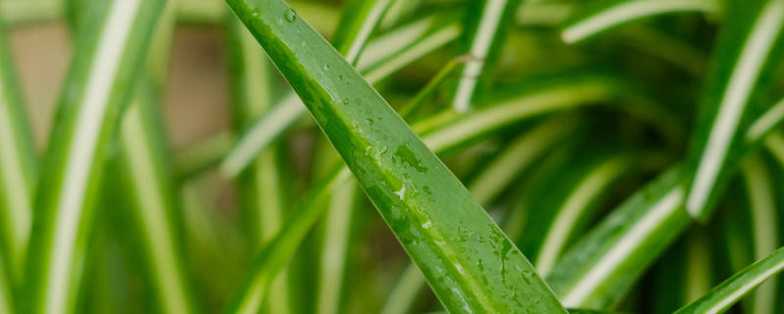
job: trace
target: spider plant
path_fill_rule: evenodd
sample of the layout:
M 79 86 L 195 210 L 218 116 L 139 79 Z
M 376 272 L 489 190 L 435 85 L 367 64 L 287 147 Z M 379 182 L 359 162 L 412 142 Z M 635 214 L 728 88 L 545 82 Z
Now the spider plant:
M 253 38 L 237 19 L 232 16 L 228 20 L 230 33 L 229 46 L 232 50 L 231 66 L 234 91 L 233 99 L 235 120 L 239 130 L 268 109 L 272 99 L 271 90 L 271 70 L 265 54 L 256 44 Z M 282 189 L 283 183 L 278 150 L 272 149 L 263 153 L 247 171 L 241 182 L 243 187 L 241 195 L 249 223 L 255 250 L 261 248 L 277 234 L 284 220 L 285 206 Z M 279 277 L 270 296 L 267 306 L 270 313 L 289 313 L 288 277 L 283 272 Z
M 413 61 L 426 54 L 457 38 L 460 33 L 460 25 L 443 21 L 445 17 L 426 17 L 420 21 L 412 23 L 377 39 L 375 43 L 368 43 L 366 57 L 369 61 L 359 60 L 358 68 L 369 70 L 365 75 L 372 81 L 379 81 Z M 241 138 L 223 162 L 221 166 L 224 172 L 231 176 L 237 175 L 257 153 L 289 127 L 307 111 L 296 96 L 292 94 L 259 119 Z M 389 49 L 390 45 L 399 49 Z M 427 36 L 422 35 L 427 32 Z
M 0 146 L 2 150 L 0 157 L 0 208 L 2 212 L 2 243 L 4 263 L 8 267 L 8 280 L 19 281 L 22 276 L 32 221 L 34 185 L 36 178 L 35 170 L 37 157 L 34 152 L 33 148 L 31 128 L 21 96 L 5 33 L 7 27 L 2 23 L 0 33 L 0 63 L 3 67 L 0 71 L 0 115 Z
M 102 166 L 110 142 L 119 122 L 120 115 L 131 96 L 129 88 L 136 80 L 136 70 L 143 60 L 157 19 L 163 7 L 164 1 L 107 1 L 90 8 L 79 28 L 79 41 L 76 46 L 74 61 L 65 84 L 58 109 L 58 118 L 53 129 L 42 168 L 44 174 L 40 180 L 36 198 L 35 215 L 27 275 L 28 297 L 29 304 L 26 311 L 30 313 L 69 313 L 74 311 L 86 247 L 86 242 L 91 230 L 92 216 L 103 172 Z
M 482 308 L 489 311 L 513 311 L 527 306 L 516 303 L 515 299 L 521 297 L 539 300 L 529 309 L 546 312 L 565 312 L 544 283 L 534 272 L 531 265 L 442 163 L 436 158 L 357 72 L 305 23 L 298 19 L 292 9 L 280 1 L 264 1 L 254 6 L 245 1 L 230 1 L 229 4 L 265 48 L 273 61 L 279 66 L 297 91 L 307 100 L 306 105 L 337 149 L 346 160 L 361 184 L 406 248 L 430 279 L 435 291 L 450 310 L 461 311 L 472 308 Z M 257 311 L 258 298 L 239 297 L 233 311 L 243 313 Z M 322 53 L 321 62 L 311 62 L 296 56 L 307 56 L 314 50 Z M 253 280 L 248 285 L 250 297 L 263 292 Z M 479 238 L 457 241 L 460 233 L 477 234 Z M 486 277 L 491 288 L 480 287 L 476 277 Z M 506 273 L 505 266 L 520 270 L 517 274 Z M 302 61 L 296 66 L 285 61 L 292 58 Z M 365 108 L 349 106 L 352 102 L 361 102 Z M 459 208 L 455 213 L 444 212 L 444 208 Z M 313 46 L 302 50 L 302 42 Z
M 782 198 L 775 192 L 784 178 L 784 94 L 780 93 L 784 0 L 599 0 L 595 1 L 439 0 L 103 0 L 0 0 L 0 313 L 388 313 L 779 313 L 782 309 L 780 272 L 784 270 Z M 24 45 L 53 45 L 29 36 L 39 30 L 69 28 L 72 52 L 50 129 L 39 97 L 48 92 Z M 210 88 L 226 89 L 226 108 L 213 104 L 209 132 L 187 132 L 204 113 L 179 111 L 182 94 L 199 94 L 195 79 L 210 79 Z M 208 34 L 210 43 L 182 49 L 194 34 Z M 188 63 L 191 56 L 216 63 Z
M 519 1 L 501 0 L 492 0 L 494 1 L 473 2 L 471 6 L 479 6 L 479 8 L 472 7 L 468 10 L 477 10 L 480 14 L 468 16 L 474 20 L 467 23 L 473 26 L 467 33 L 471 43 L 467 52 L 468 60 L 463 67 L 461 79 L 459 80 L 452 105 L 455 110 L 462 113 L 469 109 L 480 80 L 488 75 L 483 75 L 484 69 L 492 65 L 491 61 L 497 58 L 492 53 L 498 54 L 500 43 L 500 39 L 504 38 L 502 30 L 509 29 L 503 25 L 510 22 L 512 17 L 518 6 Z
M 690 154 L 690 185 L 687 198 L 687 209 L 691 215 L 700 218 L 705 218 L 727 178 L 732 172 L 733 167 L 725 165 L 736 160 L 743 139 L 734 139 L 742 136 L 742 132 L 751 121 L 749 117 L 754 108 L 749 108 L 749 104 L 759 104 L 753 100 L 756 91 L 763 90 L 769 71 L 776 67 L 776 52 L 780 51 L 782 30 L 784 25 L 784 1 L 761 1 L 753 6 L 736 7 L 734 2 L 729 2 L 727 10 L 738 16 L 724 26 L 722 37 L 718 45 L 727 45 L 727 48 L 719 49 L 715 58 L 718 59 L 705 89 L 701 107 L 701 117 Z

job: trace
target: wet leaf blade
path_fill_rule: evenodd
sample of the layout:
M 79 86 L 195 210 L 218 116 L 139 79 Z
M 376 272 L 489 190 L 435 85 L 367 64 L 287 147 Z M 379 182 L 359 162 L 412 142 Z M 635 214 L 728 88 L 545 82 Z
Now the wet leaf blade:
M 294 15 L 289 7 L 277 0 L 262 1 L 261 6 L 252 6 L 244 0 L 228 0 L 229 4 L 254 35 L 305 102 L 313 116 L 357 177 L 360 184 L 381 213 L 411 256 L 423 270 L 443 304 L 452 311 L 459 312 L 470 310 L 511 311 L 526 309 L 546 313 L 561 313 L 565 312 L 544 283 L 533 271 L 530 264 L 444 165 L 425 146 L 369 84 L 322 38 Z M 240 301 L 237 313 L 249 311 Z M 538 300 L 527 304 L 518 304 L 519 299 Z M 462 239 L 465 232 L 473 234 L 474 238 Z M 518 270 L 512 273 L 505 271 L 507 267 Z M 302 49 L 303 41 L 309 49 Z

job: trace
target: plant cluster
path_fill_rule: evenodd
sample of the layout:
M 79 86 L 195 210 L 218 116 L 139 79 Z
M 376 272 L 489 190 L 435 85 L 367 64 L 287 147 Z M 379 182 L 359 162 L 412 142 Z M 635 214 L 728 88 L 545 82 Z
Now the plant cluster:
M 781 56 L 784 51 L 784 0 L 364 0 L 324 1 L 244 0 L 3 0 L 0 9 L 0 313 L 378 313 L 393 314 L 445 311 L 449 313 L 779 313 L 784 310 L 784 284 L 774 277 L 784 269 L 783 227 L 784 146 Z M 232 128 L 189 147 L 172 149 L 163 114 L 173 33 L 179 24 L 206 25 L 224 31 Z M 72 34 L 73 52 L 44 151 L 36 152 L 24 99 L 7 38 L 13 28 L 44 21 L 62 21 Z M 234 197 L 218 203 L 216 195 L 226 181 Z

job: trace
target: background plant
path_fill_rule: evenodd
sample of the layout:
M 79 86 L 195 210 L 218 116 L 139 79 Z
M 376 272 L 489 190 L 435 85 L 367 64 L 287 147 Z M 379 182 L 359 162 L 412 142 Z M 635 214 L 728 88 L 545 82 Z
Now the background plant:
M 78 0 L 5 0 L 0 7 L 0 313 L 215 313 L 417 313 L 446 311 L 452 313 L 581 313 L 594 311 L 656 313 L 782 312 L 782 281 L 774 278 L 783 268 L 780 188 L 784 161 L 784 102 L 778 92 L 784 11 L 783 0 L 641 0 L 545 1 L 375 0 L 371 1 L 185 0 L 82 1 Z M 58 96 L 41 82 L 22 48 L 29 30 L 68 29 L 70 46 L 54 46 L 68 65 Z M 177 43 L 190 34 L 214 36 L 211 43 L 187 50 Z M 182 60 L 185 51 L 207 56 L 189 65 Z M 42 78 L 58 83 L 57 67 L 50 67 Z M 189 95 L 209 95 L 209 106 L 195 108 L 201 100 Z M 198 134 L 183 131 L 183 124 L 206 129 Z

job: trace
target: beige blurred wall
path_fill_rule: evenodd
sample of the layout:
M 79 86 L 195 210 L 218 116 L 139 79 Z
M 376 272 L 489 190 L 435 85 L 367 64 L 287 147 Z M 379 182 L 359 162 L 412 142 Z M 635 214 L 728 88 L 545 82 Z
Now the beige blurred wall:
M 218 29 L 200 26 L 181 26 L 175 31 L 168 89 L 164 104 L 164 110 L 171 140 L 174 147 L 182 147 L 198 141 L 225 128 L 228 124 L 225 61 L 222 32 Z M 13 51 L 14 60 L 21 77 L 24 95 L 39 149 L 44 147 L 54 109 L 71 55 L 71 48 L 69 35 L 63 23 L 50 23 L 15 27 L 11 32 L 10 41 Z

